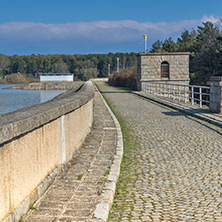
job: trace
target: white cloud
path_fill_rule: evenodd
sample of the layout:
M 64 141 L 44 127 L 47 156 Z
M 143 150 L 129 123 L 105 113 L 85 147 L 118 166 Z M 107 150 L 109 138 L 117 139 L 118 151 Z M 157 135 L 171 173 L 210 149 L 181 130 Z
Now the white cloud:
M 171 35 L 176 32 L 194 27 L 200 22 L 196 20 L 186 20 L 178 22 L 169 23 L 165 22 L 154 23 L 146 22 L 139 22 L 128 20 L 123 20 L 121 21 L 108 21 L 86 22 L 59 24 L 30 23 L 32 22 L 13 22 L 7 23 L 0 25 L 0 37 L 6 37 L 12 39 L 44 40 L 59 39 L 77 39 L 81 38 L 88 39 L 92 39 L 106 42 L 109 41 L 117 41 L 134 40 L 141 36 L 142 33 L 146 33 L 150 36 L 157 37 L 167 37 Z
M 215 15 L 209 15 L 211 16 L 205 15 L 201 18 L 201 22 L 206 22 L 217 23 L 219 20 L 218 16 L 217 18 L 213 16 Z
M 74 44 L 80 47 L 91 47 L 91 45 L 116 45 L 116 46 L 128 42 L 136 48 L 140 48 L 143 43 L 143 35 L 145 32 L 148 36 L 150 43 L 158 39 L 165 39 L 171 36 L 176 38 L 186 29 L 190 29 L 195 28 L 203 22 L 208 21 L 215 23 L 219 20 L 212 15 L 209 16 L 205 15 L 199 20 L 186 20 L 175 22 L 159 22 L 155 23 L 149 22 L 139 22 L 131 20 L 111 21 L 78 22 L 78 23 L 52 24 L 25 22 L 13 22 L 2 24 L 0 24 L 0 47 L 7 42 L 7 45 L 20 44 L 20 48 L 25 48 L 29 47 L 31 51 L 32 46 L 41 47 L 41 43 L 44 45 L 58 43 L 62 43 L 58 47 L 62 48 L 63 45 Z

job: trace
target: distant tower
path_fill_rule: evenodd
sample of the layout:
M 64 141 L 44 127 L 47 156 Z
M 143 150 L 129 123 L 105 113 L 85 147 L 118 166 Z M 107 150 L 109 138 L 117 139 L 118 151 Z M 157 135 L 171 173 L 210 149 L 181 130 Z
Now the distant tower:
M 117 72 L 119 72 L 119 58 L 117 58 Z
M 108 77 L 110 74 L 110 64 L 108 64 Z

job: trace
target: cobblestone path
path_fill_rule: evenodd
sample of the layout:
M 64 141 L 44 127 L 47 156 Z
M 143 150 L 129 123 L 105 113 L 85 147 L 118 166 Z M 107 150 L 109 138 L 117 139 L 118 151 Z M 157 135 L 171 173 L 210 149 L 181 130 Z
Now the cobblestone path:
M 83 145 L 74 159 L 69 163 L 68 170 L 58 177 L 52 185 L 35 206 L 37 206 L 37 210 L 32 210 L 24 217 L 22 221 L 31 222 L 54 222 L 59 221 L 70 222 L 79 221 L 77 222 L 98 221 L 93 219 L 93 214 L 101 192 L 107 177 L 107 173 L 112 162 L 116 146 L 116 133 L 114 121 L 105 106 L 101 98 L 97 92 L 95 96 L 94 113 L 94 122 L 92 131 L 87 137 Z
M 110 220 L 115 222 L 120 221 L 176 221 L 222 221 L 222 129 L 203 121 L 196 119 L 174 110 L 140 98 L 128 93 L 112 93 L 113 88 L 108 86 L 101 82 L 99 86 L 110 103 L 115 112 L 124 120 L 128 133 L 127 140 L 124 132 L 125 140 L 124 155 L 120 179 L 118 184 L 112 211 L 111 210 Z

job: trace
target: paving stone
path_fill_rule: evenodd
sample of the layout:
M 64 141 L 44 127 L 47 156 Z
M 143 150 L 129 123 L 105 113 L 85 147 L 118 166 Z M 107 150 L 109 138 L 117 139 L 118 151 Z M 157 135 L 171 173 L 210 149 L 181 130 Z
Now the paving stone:
M 145 216 L 149 217 L 148 221 L 222 221 L 221 204 L 221 191 L 222 154 L 221 150 L 222 144 L 222 137 L 221 128 L 162 105 L 156 103 L 151 101 L 142 99 L 134 95 L 118 90 L 103 83 L 98 83 L 100 88 L 116 113 L 123 120 L 124 127 L 126 127 L 129 135 L 125 139 L 125 143 L 131 144 L 131 149 L 124 148 L 124 157 L 112 211 L 109 221 L 115 222 L 125 220 L 124 212 L 130 213 L 131 217 L 128 221 L 146 221 Z M 139 211 L 139 209 L 144 209 L 144 211 Z

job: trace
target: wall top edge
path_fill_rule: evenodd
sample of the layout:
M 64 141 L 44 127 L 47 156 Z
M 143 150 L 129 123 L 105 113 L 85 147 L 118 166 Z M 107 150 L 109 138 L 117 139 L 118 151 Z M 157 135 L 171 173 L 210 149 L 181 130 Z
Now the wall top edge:
M 79 108 L 86 103 L 91 100 L 94 96 L 94 89 L 92 81 L 87 81 L 78 92 L 71 92 L 60 98 L 56 99 L 56 98 L 48 102 L 36 105 L 21 109 L 11 113 L 5 114 L 0 116 L 0 144 L 4 143 L 14 138 L 27 133 L 62 116 Z
M 173 81 L 190 81 L 190 79 L 188 78 L 174 79 L 170 78 L 172 79 L 166 78 L 158 78 L 160 79 L 156 78 L 158 79 L 141 79 L 140 82 L 145 82 L 149 81 L 150 82 L 154 82 L 155 83 L 157 81 L 170 81 L 168 82 Z
M 192 53 L 188 52 L 165 52 L 161 53 L 138 53 L 137 56 L 162 56 L 177 55 L 189 55 Z

